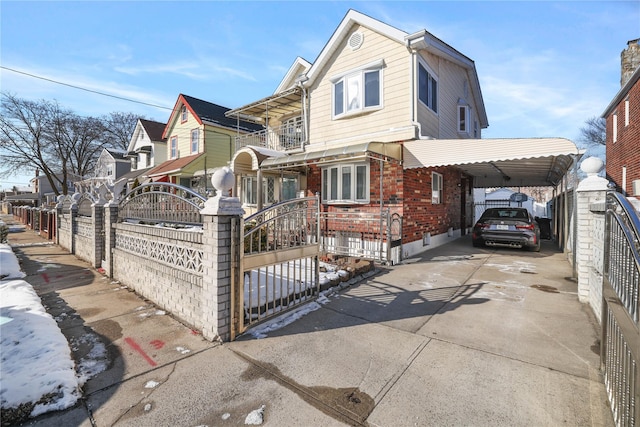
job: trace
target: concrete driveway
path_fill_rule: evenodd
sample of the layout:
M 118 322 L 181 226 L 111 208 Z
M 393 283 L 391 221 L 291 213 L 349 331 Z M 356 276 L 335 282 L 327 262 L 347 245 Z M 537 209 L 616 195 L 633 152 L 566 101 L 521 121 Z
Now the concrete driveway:
M 107 369 L 87 382 L 82 403 L 66 411 L 44 415 L 27 424 L 41 426 L 204 426 L 245 425 L 253 413 L 267 426 L 327 426 L 350 425 L 393 426 L 430 426 L 613 425 L 599 368 L 598 326 L 588 306 L 578 302 L 576 285 L 565 257 L 546 240 L 540 253 L 506 249 L 477 249 L 467 236 L 391 268 L 382 268 L 376 275 L 329 297 L 318 309 L 258 340 L 248 333 L 231 343 L 210 343 L 135 294 L 108 279 L 54 245 L 42 246 L 32 231 L 9 237 L 33 286 L 56 316 L 63 331 L 71 341 L 89 330 L 105 344 L 110 358 Z M 77 357 L 91 349 L 79 347 Z

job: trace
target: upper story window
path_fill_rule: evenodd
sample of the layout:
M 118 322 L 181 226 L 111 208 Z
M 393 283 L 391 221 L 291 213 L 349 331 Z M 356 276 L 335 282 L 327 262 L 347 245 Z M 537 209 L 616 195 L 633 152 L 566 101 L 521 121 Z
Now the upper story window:
M 441 204 L 443 196 L 443 175 L 436 172 L 432 172 L 432 204 Z
M 458 105 L 458 129 L 457 129 L 459 133 L 469 133 L 470 121 L 470 107 L 467 105 Z
M 625 127 L 629 125 L 629 111 L 630 103 L 629 98 L 628 96 L 625 100 L 624 105 L 625 110 L 624 125 Z
M 343 164 L 327 167 L 322 170 L 322 201 L 326 203 L 369 203 L 369 165 L 365 163 L 356 163 L 354 164 Z
M 199 129 L 193 129 L 191 132 L 191 154 L 198 153 L 199 145 Z
M 186 122 L 188 118 L 187 108 L 186 105 L 183 105 L 181 109 L 181 122 Z
M 382 108 L 382 69 L 384 65 L 384 61 L 380 60 L 358 69 L 336 76 L 331 79 L 333 86 L 333 117 L 337 118 L 370 110 Z
M 418 64 L 418 97 L 420 101 L 436 113 L 438 112 L 438 82 L 433 73 L 420 61 Z
M 170 158 L 175 159 L 173 158 L 177 158 L 177 136 L 172 136 L 170 140 Z
M 612 116 L 612 139 L 613 143 L 616 143 L 618 138 L 618 116 L 615 112 Z

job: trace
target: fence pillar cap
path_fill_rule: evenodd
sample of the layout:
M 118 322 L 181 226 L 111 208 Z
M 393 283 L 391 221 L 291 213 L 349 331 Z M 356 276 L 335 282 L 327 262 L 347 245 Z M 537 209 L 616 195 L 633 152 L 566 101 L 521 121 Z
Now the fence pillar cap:
M 596 157 L 590 157 L 582 161 L 580 169 L 587 174 L 587 178 L 581 181 L 577 189 L 579 191 L 607 191 L 609 182 L 608 180 L 597 175 L 604 168 L 604 162 L 600 159 Z
M 241 216 L 245 214 L 240 201 L 237 197 L 222 196 L 228 194 L 235 184 L 235 178 L 233 172 L 229 167 L 225 166 L 218 169 L 212 174 L 211 181 L 218 195 L 208 199 L 205 203 L 204 208 L 199 212 L 203 215 L 236 215 Z

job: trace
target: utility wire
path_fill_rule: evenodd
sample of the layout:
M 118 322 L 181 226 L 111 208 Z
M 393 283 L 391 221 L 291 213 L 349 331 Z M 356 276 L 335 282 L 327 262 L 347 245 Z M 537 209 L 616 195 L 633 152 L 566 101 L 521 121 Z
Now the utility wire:
M 169 110 L 173 110 L 173 108 L 168 107 L 135 100 L 106 93 L 77 86 L 70 84 L 58 81 L 44 77 L 32 74 L 0 65 L 0 68 L 5 70 L 35 78 L 62 85 L 70 87 L 76 89 L 97 94 L 100 95 L 131 102 L 149 106 Z

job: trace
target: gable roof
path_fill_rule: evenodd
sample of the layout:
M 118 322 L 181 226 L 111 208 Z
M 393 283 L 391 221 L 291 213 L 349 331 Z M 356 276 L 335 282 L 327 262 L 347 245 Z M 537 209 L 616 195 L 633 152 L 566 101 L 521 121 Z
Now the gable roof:
M 357 11 L 350 9 L 345 16 L 307 73 L 308 80 L 304 83 L 305 87 L 310 87 L 339 47 L 344 39 L 349 36 L 352 26 L 357 24 L 383 35 L 396 42 L 406 46 L 409 53 L 409 49 L 425 50 L 435 55 L 450 61 L 468 70 L 470 74 L 470 86 L 476 100 L 480 122 L 482 128 L 488 127 L 488 120 L 477 74 L 474 61 L 425 30 L 419 31 L 413 34 L 409 34 L 390 25 L 372 18 Z
M 615 109 L 619 105 L 629 92 L 634 85 L 640 80 L 640 67 L 639 65 L 635 71 L 626 83 L 619 91 L 610 103 L 600 117 L 606 119 Z
M 225 113 L 231 109 L 226 107 L 186 95 L 180 94 L 171 114 L 170 118 L 165 127 L 162 136 L 166 138 L 169 130 L 180 113 L 182 105 L 185 105 L 199 124 L 207 124 L 235 130 L 239 129 L 248 132 L 252 132 L 262 130 L 263 126 L 241 120 L 239 122 L 233 118 L 225 116 Z
M 308 72 L 312 65 L 312 64 L 300 57 L 297 57 L 294 62 L 290 67 L 285 76 L 279 85 L 275 90 L 274 95 L 289 89 L 293 88 L 297 83 L 300 76 Z
M 166 138 L 163 137 L 164 130 L 166 126 L 166 123 L 157 122 L 157 121 L 148 120 L 140 118 L 139 121 L 140 123 L 151 140 L 157 142 L 166 142 Z

